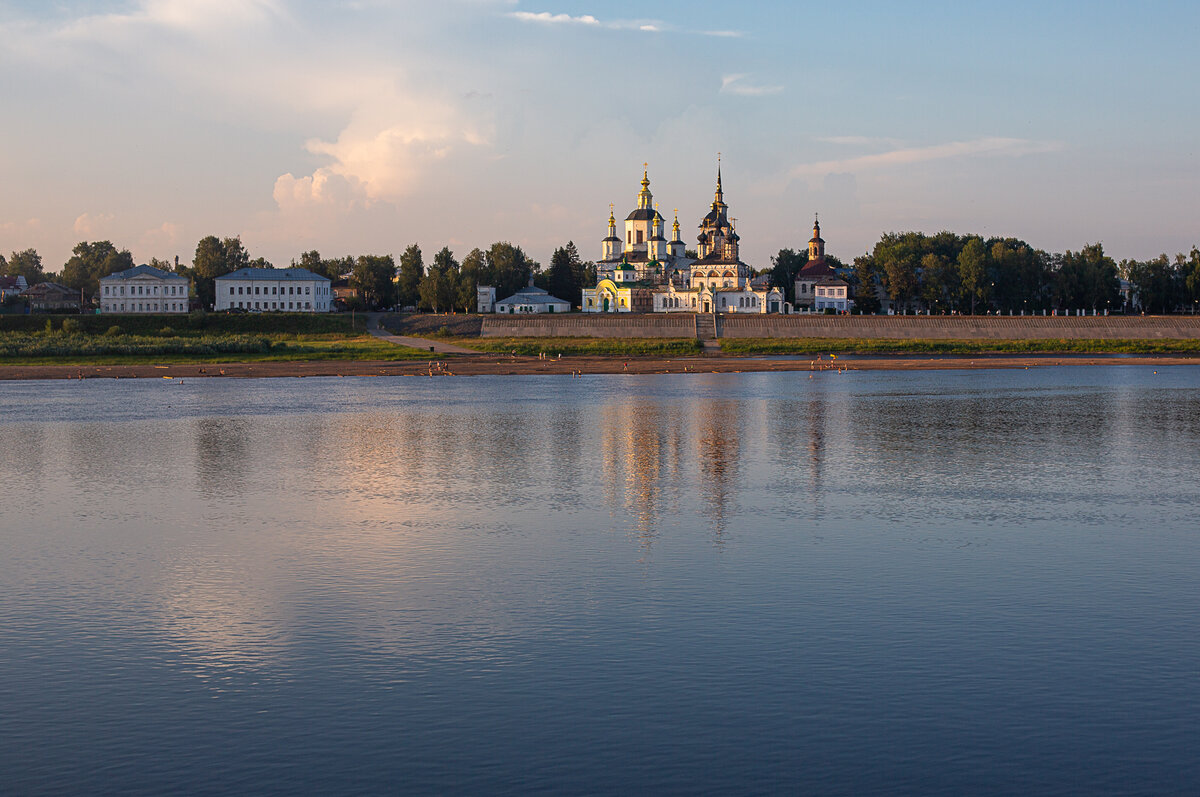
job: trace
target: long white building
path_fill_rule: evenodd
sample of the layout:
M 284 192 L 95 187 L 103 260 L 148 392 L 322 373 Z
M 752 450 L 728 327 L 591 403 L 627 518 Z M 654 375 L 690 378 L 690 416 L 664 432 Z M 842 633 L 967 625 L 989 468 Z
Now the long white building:
M 188 313 L 190 281 L 183 276 L 146 265 L 140 265 L 99 279 L 100 308 L 102 313 Z
M 279 269 L 243 268 L 215 279 L 215 310 L 243 309 L 253 311 L 314 312 L 329 312 L 333 298 L 330 280 L 305 269 L 297 268 Z

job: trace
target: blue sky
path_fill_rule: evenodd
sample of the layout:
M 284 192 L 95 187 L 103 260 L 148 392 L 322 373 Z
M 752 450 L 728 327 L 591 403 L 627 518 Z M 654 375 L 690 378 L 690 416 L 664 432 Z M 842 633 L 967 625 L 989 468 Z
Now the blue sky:
M 916 3 L 512 2 L 493 0 L 299 2 L 295 0 L 94 0 L 90 2 L 0 2 L 0 185 L 0 252 L 34 246 L 56 270 L 77 240 L 109 238 L 136 256 L 190 259 L 200 236 L 241 234 L 251 252 L 281 265 L 311 247 L 329 255 L 400 252 L 412 241 L 431 252 L 448 243 L 458 254 L 506 238 L 547 264 L 553 248 L 573 238 L 586 257 L 597 257 L 610 201 L 622 217 L 634 204 L 643 161 L 664 216 L 676 207 L 688 241 L 711 199 L 717 151 L 722 152 L 726 194 L 743 239 L 745 260 L 762 268 L 781 246 L 803 247 L 817 211 L 831 252 L 848 259 L 864 252 L 884 231 L 919 229 L 1017 236 L 1052 252 L 1100 241 L 1117 258 L 1175 253 L 1200 242 L 1200 160 L 1195 143 L 1200 111 L 1196 46 L 1200 5 L 1181 2 Z

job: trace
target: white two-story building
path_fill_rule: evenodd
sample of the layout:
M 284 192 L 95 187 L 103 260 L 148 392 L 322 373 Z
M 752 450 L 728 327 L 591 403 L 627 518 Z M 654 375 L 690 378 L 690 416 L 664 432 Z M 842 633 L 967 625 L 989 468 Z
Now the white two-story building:
M 99 304 L 102 313 L 157 313 L 180 314 L 188 312 L 190 281 L 183 276 L 146 265 L 140 265 L 99 279 Z
M 237 309 L 252 311 L 299 312 L 327 312 L 331 310 L 333 297 L 330 279 L 301 268 L 277 269 L 243 268 L 215 279 L 215 311 Z

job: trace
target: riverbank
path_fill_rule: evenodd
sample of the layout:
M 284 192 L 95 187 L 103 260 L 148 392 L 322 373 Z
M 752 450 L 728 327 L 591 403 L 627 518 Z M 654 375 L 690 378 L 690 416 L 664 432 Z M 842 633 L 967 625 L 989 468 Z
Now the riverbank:
M 1109 365 L 1142 365 L 1160 367 L 1200 364 L 1200 357 L 1168 356 L 961 356 L 890 356 L 842 358 L 777 358 L 721 356 L 628 358 L 591 356 L 545 359 L 537 357 L 484 355 L 429 361 L 286 361 L 230 363 L 60 366 L 56 365 L 16 365 L 0 367 L 0 380 L 130 378 L 175 380 L 216 377 L 260 378 L 410 376 L 540 375 L 604 374 L 727 373 L 797 371 L 815 372 L 906 370 L 1016 369 L 1056 366 Z

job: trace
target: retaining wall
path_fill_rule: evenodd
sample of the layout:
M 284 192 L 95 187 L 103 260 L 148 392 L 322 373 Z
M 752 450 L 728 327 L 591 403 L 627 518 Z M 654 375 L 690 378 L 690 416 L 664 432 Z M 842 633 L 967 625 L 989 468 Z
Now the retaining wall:
M 559 315 L 546 314 L 521 316 L 484 316 L 481 333 L 483 337 L 589 337 L 612 338 L 694 338 L 696 334 L 695 316 L 691 314 L 617 314 L 613 315 L 583 314 Z
M 808 338 L 951 339 L 1200 339 L 1200 316 L 1099 316 L 1093 317 L 919 316 L 729 315 L 718 316 L 718 336 L 730 338 Z M 481 334 L 485 337 L 592 337 L 669 338 L 694 337 L 697 329 L 694 314 L 640 314 L 594 315 L 574 314 L 530 316 L 484 316 Z

